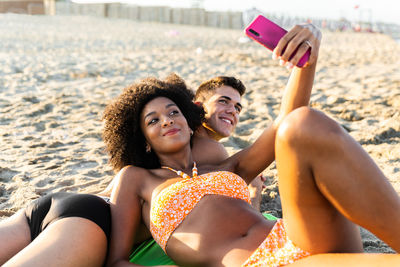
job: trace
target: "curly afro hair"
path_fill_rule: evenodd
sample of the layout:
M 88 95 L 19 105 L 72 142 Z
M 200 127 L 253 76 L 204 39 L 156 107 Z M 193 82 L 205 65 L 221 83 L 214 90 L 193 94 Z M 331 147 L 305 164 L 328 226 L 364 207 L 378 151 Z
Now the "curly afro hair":
M 204 110 L 193 102 L 194 95 L 192 91 L 188 89 L 185 83 L 180 77 L 175 74 L 171 74 L 165 80 L 161 80 L 151 77 L 144 79 L 125 88 L 121 94 L 111 103 L 105 109 L 103 117 L 104 122 L 103 135 L 103 139 L 106 145 L 106 149 L 110 156 L 109 162 L 117 173 L 123 166 L 132 165 L 148 169 L 161 168 L 158 156 L 152 151 L 146 154 L 146 141 L 140 126 L 140 115 L 145 105 L 150 101 L 158 97 L 166 97 L 173 101 L 180 109 L 187 121 L 190 128 L 194 131 L 200 126 L 204 119 Z

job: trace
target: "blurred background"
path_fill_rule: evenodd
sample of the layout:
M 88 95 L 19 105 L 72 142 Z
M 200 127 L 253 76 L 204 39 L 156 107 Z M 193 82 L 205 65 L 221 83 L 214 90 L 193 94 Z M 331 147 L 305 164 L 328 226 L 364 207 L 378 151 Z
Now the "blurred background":
M 390 0 L 366 0 L 350 1 L 346 0 L 328 1 L 309 0 L 305 1 L 288 0 L 274 1 L 264 1 L 250 0 L 246 1 L 210 0 L 91 0 L 0 0 L 0 13 L 14 13 L 60 15 L 86 15 L 130 19 L 138 21 L 151 21 L 178 24 L 185 24 L 237 29 L 244 28 L 257 14 L 264 14 L 277 23 L 285 27 L 290 27 L 296 23 L 308 21 L 313 23 L 321 28 L 336 31 L 378 32 L 387 34 L 398 40 L 400 39 L 400 1 Z

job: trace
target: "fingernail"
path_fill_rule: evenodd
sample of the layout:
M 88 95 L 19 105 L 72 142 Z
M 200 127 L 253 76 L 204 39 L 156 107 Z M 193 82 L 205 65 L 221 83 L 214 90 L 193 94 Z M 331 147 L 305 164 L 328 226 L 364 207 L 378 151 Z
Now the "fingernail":
M 277 54 L 273 53 L 272 54 L 272 59 L 274 60 L 278 59 L 278 58 Z
M 290 70 L 295 66 L 293 64 L 289 62 L 286 67 L 289 71 Z
M 285 61 L 281 59 L 279 62 L 280 65 L 283 66 L 285 65 Z

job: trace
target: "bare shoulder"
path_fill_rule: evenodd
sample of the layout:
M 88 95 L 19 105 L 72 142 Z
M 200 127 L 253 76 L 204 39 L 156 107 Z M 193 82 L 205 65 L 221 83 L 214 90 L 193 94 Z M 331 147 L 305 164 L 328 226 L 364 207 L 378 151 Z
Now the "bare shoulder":
M 117 182 L 118 186 L 123 186 L 127 188 L 131 188 L 131 192 L 136 192 L 142 199 L 149 202 L 151 198 L 153 190 L 163 181 L 163 176 L 161 173 L 166 171 L 162 169 L 147 169 L 139 167 L 133 166 L 127 166 L 121 169 L 115 178 Z
M 144 187 L 146 185 L 146 181 L 148 181 L 148 179 L 151 179 L 153 175 L 149 170 L 142 168 L 134 166 L 128 165 L 121 169 L 117 174 L 114 179 L 115 183 L 114 187 L 119 185 L 120 186 L 127 186 L 131 188 L 135 188 L 139 189 Z
M 130 177 L 130 179 L 137 179 L 136 177 L 140 175 L 148 175 L 150 174 L 149 171 L 143 168 L 138 167 L 130 165 L 123 167 L 117 174 L 116 176 L 119 177 Z
M 228 158 L 229 156 L 226 150 L 222 144 L 212 139 L 205 137 L 196 137 L 196 135 L 193 139 L 193 145 L 192 150 L 194 159 L 197 163 L 202 164 L 214 164 L 219 163 Z
M 136 181 L 138 176 L 143 175 L 141 172 L 143 169 L 135 167 L 131 165 L 128 165 L 123 168 L 117 173 L 116 174 L 112 180 L 104 190 L 99 193 L 96 194 L 100 196 L 110 197 L 113 189 L 115 185 L 116 184 L 120 182 L 121 178 L 125 179 L 129 179 L 132 181 Z

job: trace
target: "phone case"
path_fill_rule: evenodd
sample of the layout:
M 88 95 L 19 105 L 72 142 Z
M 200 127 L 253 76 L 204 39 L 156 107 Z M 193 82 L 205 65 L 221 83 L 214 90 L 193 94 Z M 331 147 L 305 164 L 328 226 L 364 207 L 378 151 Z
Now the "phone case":
M 270 50 L 274 50 L 277 45 L 279 41 L 287 32 L 286 30 L 282 28 L 278 25 L 261 15 L 259 15 L 245 30 L 246 35 L 258 42 Z M 299 67 L 303 67 L 309 59 L 311 48 L 310 48 L 299 61 L 297 65 Z M 297 48 L 293 54 L 293 55 L 297 52 Z

